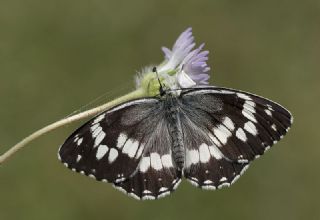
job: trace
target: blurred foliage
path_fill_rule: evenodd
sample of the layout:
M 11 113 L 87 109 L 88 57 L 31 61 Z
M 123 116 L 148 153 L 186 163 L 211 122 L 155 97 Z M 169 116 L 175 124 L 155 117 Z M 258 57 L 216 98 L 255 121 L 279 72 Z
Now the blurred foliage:
M 319 203 L 318 199 L 320 179 L 317 169 L 320 152 L 319 143 L 316 139 L 318 130 L 320 106 L 319 102 L 320 12 L 320 2 L 315 0 L 271 1 L 203 1 L 171 1 L 167 0 L 159 1 L 146 0 L 126 1 L 122 0 L 112 1 L 93 0 L 87 1 L 49 0 L 0 0 L 0 149 L 2 153 L 26 135 L 47 124 L 65 116 L 89 102 L 96 97 L 107 92 L 103 102 L 130 91 L 134 87 L 133 75 L 145 65 L 162 62 L 161 45 L 171 46 L 178 34 L 191 25 L 198 43 L 204 42 L 211 53 L 209 63 L 213 70 L 212 84 L 245 90 L 262 95 L 282 104 L 292 111 L 296 121 L 288 135 L 262 158 L 254 162 L 244 176 L 231 188 L 214 191 L 201 191 L 184 181 L 173 195 L 159 201 L 139 202 L 127 197 L 107 184 L 101 183 L 69 171 L 56 158 L 57 149 L 71 131 L 82 123 L 77 123 L 54 132 L 32 143 L 0 168 L 0 220 L 19 219 L 78 219 L 205 219 L 320 219 Z

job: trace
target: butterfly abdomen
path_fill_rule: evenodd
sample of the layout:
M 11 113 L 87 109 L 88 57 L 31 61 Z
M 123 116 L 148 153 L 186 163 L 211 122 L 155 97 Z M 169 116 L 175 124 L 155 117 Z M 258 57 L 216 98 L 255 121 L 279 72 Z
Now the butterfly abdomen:
M 172 149 L 173 159 L 178 169 L 181 170 L 183 169 L 185 161 L 185 152 L 183 142 L 183 134 L 181 126 L 179 108 L 177 104 L 177 100 L 173 97 L 168 97 L 166 101 L 165 100 L 166 104 L 167 116 L 169 123 L 169 129 L 172 140 Z

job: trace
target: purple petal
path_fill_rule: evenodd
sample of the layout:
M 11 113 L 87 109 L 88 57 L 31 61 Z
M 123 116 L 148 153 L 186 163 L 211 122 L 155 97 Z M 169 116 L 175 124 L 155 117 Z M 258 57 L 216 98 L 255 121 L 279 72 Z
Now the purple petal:
M 164 52 L 165 58 L 167 61 L 165 65 L 161 67 L 160 67 L 159 71 L 163 70 L 162 71 L 170 69 L 175 69 L 177 66 L 181 64 L 181 63 L 194 47 L 195 45 L 194 41 L 194 37 L 192 35 L 192 28 L 188 28 L 181 34 L 180 35 L 174 44 L 172 50 L 169 49 L 165 47 L 162 47 L 162 51 Z
M 184 60 L 183 62 L 184 66 L 183 69 L 188 76 L 198 85 L 204 84 L 208 84 L 208 81 L 210 77 L 209 73 L 208 73 L 210 69 L 207 65 L 206 61 L 208 60 L 208 56 L 209 52 L 207 51 L 200 51 L 203 49 L 204 45 L 205 44 L 201 44 L 198 48 L 190 52 Z
M 172 52 L 170 51 L 171 50 L 165 47 L 163 47 L 161 48 L 165 55 L 165 59 L 168 59 L 166 60 L 170 59 Z

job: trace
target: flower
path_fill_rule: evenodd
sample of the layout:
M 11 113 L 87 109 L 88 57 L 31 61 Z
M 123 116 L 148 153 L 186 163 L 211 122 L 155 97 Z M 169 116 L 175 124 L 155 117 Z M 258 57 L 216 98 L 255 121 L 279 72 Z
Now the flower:
M 204 43 L 197 47 L 194 41 L 194 37 L 192 33 L 192 28 L 187 28 L 177 39 L 172 48 L 162 47 L 165 59 L 163 63 L 155 67 L 150 66 L 146 68 L 141 72 L 136 75 L 136 87 L 143 90 L 149 96 L 154 96 L 159 95 L 162 86 L 172 91 L 181 92 L 181 88 L 189 88 L 208 84 L 210 67 L 207 64 L 209 51 L 203 50 L 204 46 Z M 156 70 L 156 76 L 154 70 Z
M 194 37 L 192 35 L 192 28 L 188 28 L 179 36 L 171 50 L 165 47 L 162 47 L 162 50 L 164 53 L 166 61 L 165 65 L 161 67 L 159 71 L 173 70 L 177 67 L 190 52 L 194 47 L 195 45 L 194 41 Z
M 210 69 L 207 64 L 206 62 L 208 59 L 207 55 L 209 54 L 209 51 L 201 51 L 205 44 L 201 44 L 198 48 L 189 53 L 187 57 L 183 60 L 182 65 L 182 69 L 177 75 L 179 85 L 184 88 L 186 87 L 190 87 L 196 85 L 207 85 L 210 77 L 209 73 L 208 73 Z M 189 78 L 190 80 L 188 81 L 185 80 Z
M 179 36 L 171 50 L 165 47 L 162 47 L 165 57 L 165 63 L 158 68 L 158 72 L 164 72 L 175 71 L 177 75 L 175 75 L 178 86 L 182 88 L 187 88 L 192 87 L 198 85 L 207 85 L 210 77 L 209 72 L 210 68 L 207 64 L 208 57 L 209 51 L 202 51 L 204 44 L 201 44 L 197 49 L 192 49 L 195 47 L 194 38 L 192 34 L 192 28 L 188 28 Z

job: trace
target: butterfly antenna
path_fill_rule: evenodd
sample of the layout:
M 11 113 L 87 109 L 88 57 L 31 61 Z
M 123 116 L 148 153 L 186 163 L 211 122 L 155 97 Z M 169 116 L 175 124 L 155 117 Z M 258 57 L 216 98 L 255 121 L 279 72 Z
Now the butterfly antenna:
M 156 73 L 157 78 L 160 86 L 160 96 L 162 96 L 166 93 L 165 92 L 163 88 L 163 86 L 160 80 L 156 66 L 155 68 L 154 66 L 152 70 L 155 74 Z

